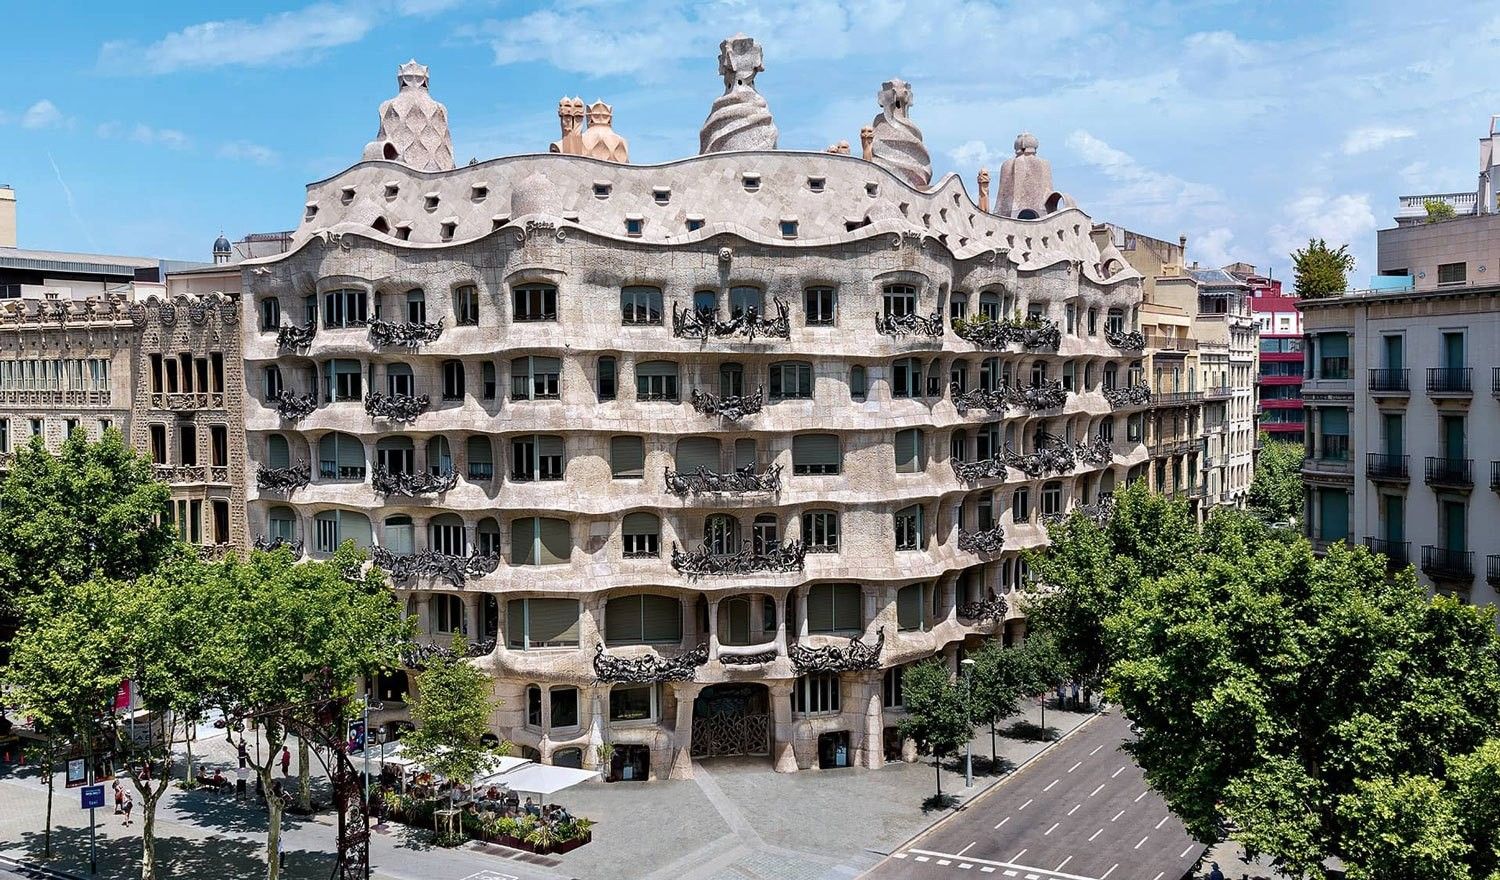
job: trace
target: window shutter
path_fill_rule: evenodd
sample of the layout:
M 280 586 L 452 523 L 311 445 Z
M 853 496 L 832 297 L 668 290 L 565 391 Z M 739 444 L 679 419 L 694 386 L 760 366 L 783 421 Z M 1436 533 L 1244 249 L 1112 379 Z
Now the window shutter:
M 468 438 L 466 445 L 466 453 L 468 461 L 471 465 L 476 464 L 492 464 L 492 448 L 489 440 L 486 436 L 475 435 Z
M 576 645 L 578 641 L 579 605 L 578 600 L 549 598 L 534 598 L 529 600 L 530 632 L 530 641 L 533 645 L 546 644 Z
M 337 450 L 337 460 L 340 467 L 364 468 L 365 464 L 364 451 L 362 444 L 348 436 L 340 436 L 336 438 Z
M 678 368 L 676 363 L 667 361 L 649 361 L 638 364 L 636 370 L 637 376 L 677 376 Z
M 356 546 L 362 549 L 368 549 L 373 545 L 371 521 L 362 513 L 346 511 L 340 511 L 340 541 L 347 540 L 353 540 Z
M 842 630 L 856 630 L 862 628 L 862 617 L 860 610 L 862 591 L 857 584 L 839 584 L 833 586 L 833 621 L 835 628 Z
M 815 585 L 809 589 L 807 604 L 807 611 L 808 629 L 810 633 L 827 633 L 833 630 L 834 616 L 833 587 L 829 585 Z
M 507 615 L 506 624 L 507 646 L 514 648 L 524 648 L 526 635 L 524 625 L 525 607 L 526 599 L 514 599 L 507 602 Z
M 918 471 L 918 452 L 920 433 L 914 429 L 897 431 L 895 441 L 895 453 L 896 473 L 913 473 Z
M 1323 348 L 1322 356 L 1328 358 L 1349 356 L 1349 338 L 1347 334 L 1341 333 L 1323 334 L 1320 340 Z
M 807 434 L 793 437 L 793 453 L 794 465 L 818 465 L 833 466 L 837 471 L 839 463 L 839 449 L 838 438 L 831 434 Z
M 676 469 L 683 473 L 691 473 L 702 467 L 715 472 L 721 468 L 722 459 L 719 440 L 711 438 L 692 437 L 683 439 L 677 444 Z
M 641 596 L 625 596 L 611 599 L 607 602 L 605 610 L 605 639 L 608 644 L 632 644 L 641 640 L 641 608 L 640 604 Z
M 539 565 L 567 563 L 571 554 L 571 540 L 568 522 L 562 519 L 544 518 L 540 520 L 539 536 Z
M 564 449 L 564 442 L 562 438 L 554 435 L 542 435 L 537 438 L 538 453 L 544 457 L 550 455 L 559 456 L 563 455 Z
M 1334 408 L 1325 408 L 1320 411 L 1323 433 L 1334 434 L 1348 434 L 1348 409 Z
M 287 439 L 278 434 L 268 437 L 268 467 L 283 468 L 290 466 L 289 445 Z
M 642 477 L 644 472 L 644 449 L 643 438 L 636 436 L 621 436 L 612 438 L 610 451 L 612 475 L 617 478 L 635 478 Z
M 920 629 L 922 612 L 922 587 L 919 583 L 900 588 L 897 595 L 897 608 L 898 628 L 902 630 Z
M 757 451 L 757 445 L 755 440 L 751 438 L 742 438 L 735 441 L 734 452 L 734 464 L 736 469 L 746 467 L 758 468 Z
M 512 565 L 523 565 L 528 566 L 537 564 L 537 543 L 535 537 L 535 525 L 536 521 L 533 517 L 513 520 L 511 542 L 512 548 L 511 561 Z
M 647 642 L 680 642 L 682 637 L 682 614 L 680 601 L 670 597 L 650 595 L 642 595 L 641 600 L 641 627 L 643 640 Z
M 654 535 L 659 534 L 659 520 L 655 515 L 643 512 L 633 512 L 625 516 L 623 520 L 623 535 Z

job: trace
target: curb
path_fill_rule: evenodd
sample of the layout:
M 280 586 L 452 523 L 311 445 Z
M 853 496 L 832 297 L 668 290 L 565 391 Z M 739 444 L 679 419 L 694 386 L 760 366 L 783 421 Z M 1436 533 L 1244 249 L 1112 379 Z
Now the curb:
M 1105 714 L 1105 710 L 1100 709 L 1062 736 L 1046 745 L 1036 753 L 1023 761 L 1003 777 L 977 793 L 971 798 L 930 825 L 894 847 L 889 852 L 881 853 L 881 862 L 867 870 L 872 870 L 891 856 L 894 852 L 909 848 L 918 841 L 942 827 L 945 823 L 960 815 L 971 806 L 999 789 L 1032 763 L 1049 752 L 1051 748 L 1064 742 Z
M 55 869 L 40 866 L 10 856 L 0 855 L 0 866 L 27 877 L 36 878 L 42 878 L 42 880 L 84 880 L 78 876 Z

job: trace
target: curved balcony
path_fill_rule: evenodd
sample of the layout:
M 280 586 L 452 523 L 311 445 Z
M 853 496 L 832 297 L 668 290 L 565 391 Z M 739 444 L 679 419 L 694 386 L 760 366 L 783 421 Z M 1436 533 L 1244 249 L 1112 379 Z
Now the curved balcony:
M 370 391 L 364 399 L 364 409 L 372 418 L 383 419 L 394 422 L 412 422 L 421 414 L 430 408 L 431 401 L 429 395 L 387 395 L 377 391 Z
M 1102 394 L 1111 407 L 1116 409 L 1128 407 L 1147 406 L 1151 404 L 1152 396 L 1150 386 L 1143 384 L 1132 384 L 1124 387 L 1108 388 L 1104 389 Z
M 1104 334 L 1105 339 L 1108 344 L 1118 349 L 1126 351 L 1140 351 L 1145 348 L 1146 342 L 1144 334 L 1139 331 L 1114 330 L 1106 327 Z
M 298 395 L 289 391 L 282 391 L 266 402 L 273 405 L 280 417 L 287 421 L 296 421 L 312 413 L 317 407 L 317 398 L 311 394 Z
M 303 554 L 304 544 L 302 538 L 290 539 L 282 537 L 270 538 L 264 535 L 259 535 L 252 542 L 253 549 L 262 551 L 271 552 L 284 547 L 290 548 L 295 556 L 300 558 Z
M 282 467 L 258 467 L 256 475 L 257 486 L 260 490 L 285 494 L 289 494 L 297 489 L 307 486 L 310 481 L 310 464 L 304 463 Z
M 962 527 L 958 528 L 957 545 L 959 550 L 983 555 L 1000 552 L 1004 547 L 1005 538 L 1002 526 L 996 525 L 990 528 L 971 532 Z
M 788 656 L 796 673 L 800 675 L 812 673 L 834 673 L 848 671 L 869 670 L 878 668 L 885 641 L 884 626 L 877 629 L 877 641 L 872 644 L 863 642 L 859 636 L 850 637 L 846 646 L 834 644 L 813 648 L 796 643 L 788 644 Z
M 748 465 L 728 473 L 714 472 L 700 466 L 694 473 L 681 473 L 670 468 L 665 471 L 666 490 L 674 495 L 772 493 L 780 490 L 781 465 L 776 465 L 763 472 L 757 472 L 755 468 Z
M 733 423 L 748 415 L 760 413 L 764 406 L 763 388 L 758 387 L 754 395 L 733 395 L 720 397 L 711 393 L 693 389 L 690 396 L 690 404 L 695 411 L 708 416 L 719 416 Z
M 708 648 L 705 644 L 675 656 L 667 657 L 652 653 L 634 657 L 625 657 L 606 653 L 603 643 L 596 643 L 592 664 L 596 681 L 603 683 L 636 683 L 643 684 L 676 681 L 690 681 L 695 677 L 697 669 L 708 662 Z
M 461 588 L 472 578 L 480 578 L 497 570 L 501 558 L 497 555 L 472 554 L 464 556 L 440 553 L 429 549 L 410 554 L 397 554 L 379 546 L 371 548 L 372 560 L 375 565 L 386 571 L 394 582 L 405 583 L 420 577 L 439 579 Z
M 774 317 L 765 317 L 753 306 L 725 321 L 719 320 L 717 313 L 683 308 L 673 303 L 673 335 L 677 337 L 706 340 L 742 337 L 749 342 L 754 342 L 757 337 L 780 339 L 790 339 L 789 313 L 787 304 L 779 298 L 773 299 Z
M 445 474 L 394 472 L 383 466 L 376 465 L 371 472 L 371 481 L 373 489 L 380 494 L 387 496 L 415 497 L 423 495 L 440 494 L 450 491 L 458 484 L 458 473 L 451 471 Z
M 1061 342 L 1061 331 L 1056 323 L 1046 318 L 1028 318 L 1019 322 L 1009 319 L 993 321 L 981 314 L 973 318 L 955 318 L 953 322 L 955 335 L 983 349 L 996 350 L 1015 344 L 1026 350 L 1048 349 L 1057 350 Z
M 375 317 L 369 323 L 368 332 L 371 340 L 376 346 L 402 347 L 412 351 L 424 344 L 437 341 L 442 335 L 444 324 L 441 318 L 436 322 L 389 322 Z
M 1005 599 L 999 595 L 981 600 L 962 604 L 957 607 L 956 614 L 958 618 L 978 623 L 997 622 L 1003 620 L 1008 609 L 1008 605 Z
M 991 391 L 980 388 L 960 392 L 957 383 L 950 383 L 950 394 L 954 405 L 960 415 L 966 415 L 970 409 L 983 409 L 993 413 L 1003 412 L 1006 407 L 1024 408 L 1028 413 L 1065 407 L 1069 393 L 1058 380 L 1033 386 L 1001 386 Z
M 310 322 L 305 325 L 284 325 L 277 330 L 276 344 L 278 349 L 296 351 L 306 350 L 312 343 L 317 331 L 317 326 L 315 322 Z
M 721 552 L 706 543 L 692 551 L 683 551 L 674 542 L 671 560 L 673 569 L 692 578 L 707 576 L 741 576 L 759 573 L 783 573 L 803 571 L 806 550 L 801 541 L 789 541 L 784 543 L 761 548 L 747 547 L 732 553 Z
M 913 313 L 894 315 L 876 315 L 875 324 L 877 333 L 899 339 L 909 336 L 929 337 L 939 340 L 943 335 L 943 311 L 941 307 L 928 316 L 923 316 Z
M 430 660 L 439 657 L 450 660 L 466 658 L 470 659 L 488 656 L 497 649 L 497 639 L 492 636 L 482 640 L 465 642 L 460 651 L 455 651 L 451 646 L 438 643 L 410 643 L 400 650 L 401 664 L 408 669 L 420 670 L 424 668 Z

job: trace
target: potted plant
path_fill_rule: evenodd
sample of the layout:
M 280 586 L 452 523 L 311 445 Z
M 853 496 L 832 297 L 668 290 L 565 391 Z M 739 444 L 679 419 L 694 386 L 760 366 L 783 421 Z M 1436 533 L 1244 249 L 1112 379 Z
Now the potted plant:
M 615 753 L 615 747 L 613 743 L 606 741 L 600 743 L 596 748 L 598 763 L 603 773 L 603 777 L 606 782 L 615 782 L 612 761 Z

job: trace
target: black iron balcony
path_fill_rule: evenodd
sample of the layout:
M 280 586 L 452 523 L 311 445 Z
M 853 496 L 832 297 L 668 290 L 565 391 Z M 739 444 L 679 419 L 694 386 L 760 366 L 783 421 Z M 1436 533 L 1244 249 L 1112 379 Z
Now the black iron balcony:
M 369 322 L 369 335 L 373 343 L 378 346 L 395 346 L 415 350 L 422 344 L 438 341 L 444 329 L 443 318 L 434 323 L 422 322 L 391 322 L 376 318 Z
M 898 338 L 903 338 L 910 335 L 941 338 L 944 332 L 943 323 L 943 311 L 941 307 L 929 316 L 922 316 L 915 313 L 877 315 L 875 319 L 877 333 Z
M 1176 391 L 1172 392 L 1156 392 L 1153 396 L 1153 404 L 1158 407 L 1183 406 L 1201 402 L 1204 397 L 1204 392 L 1198 391 Z
M 405 583 L 417 577 L 439 578 L 457 587 L 463 587 L 469 579 L 481 577 L 497 570 L 500 560 L 498 555 L 473 554 L 466 556 L 441 553 L 429 549 L 410 554 L 397 554 L 379 546 L 372 548 L 372 562 L 389 574 L 393 581 Z
M 717 312 L 705 310 L 684 309 L 674 302 L 673 309 L 673 336 L 706 340 L 711 338 L 742 337 L 752 342 L 758 337 L 790 339 L 790 331 L 788 305 L 779 298 L 773 298 L 773 307 L 776 313 L 775 317 L 765 317 L 755 306 L 749 306 L 726 321 L 719 320 Z
M 372 485 L 375 491 L 387 496 L 393 495 L 411 497 L 427 494 L 440 494 L 451 490 L 457 485 L 458 476 L 456 472 L 450 471 L 445 474 L 394 472 L 383 466 L 377 465 L 371 473 Z
M 1144 349 L 1146 342 L 1145 336 L 1140 331 L 1126 331 L 1122 329 L 1113 329 L 1106 327 L 1104 334 L 1106 342 L 1110 345 L 1121 350 L 1138 351 Z
M 1432 545 L 1424 545 L 1421 549 L 1421 570 L 1434 579 L 1460 581 L 1473 581 L 1473 551 L 1453 550 Z
M 1371 480 L 1382 481 L 1409 481 L 1409 455 L 1392 455 L 1376 453 L 1367 453 L 1367 475 Z
M 1492 367 L 1492 394 L 1497 397 L 1500 397 L 1500 367 Z
M 956 608 L 957 617 L 978 623 L 991 622 L 997 622 L 1003 619 L 1008 607 L 1006 600 L 999 596 L 994 596 L 985 599 L 964 603 Z
M 666 491 L 679 496 L 693 494 L 737 494 L 779 491 L 782 466 L 776 465 L 763 472 L 758 472 L 754 466 L 747 465 L 728 473 L 713 472 L 702 466 L 694 472 L 681 472 L 668 468 L 665 472 Z
M 764 402 L 763 389 L 758 387 L 754 395 L 730 395 L 722 397 L 695 389 L 691 391 L 690 402 L 692 407 L 701 414 L 711 416 L 717 415 L 731 422 L 736 421 L 745 416 L 759 413 L 763 410 Z
M 333 460 L 320 460 L 319 469 L 319 477 L 323 480 L 356 481 L 363 481 L 367 470 L 363 464 L 355 465 L 345 465 Z
M 298 395 L 289 391 L 281 391 L 267 402 L 273 404 L 282 419 L 289 421 L 296 421 L 309 414 L 317 408 L 317 398 L 311 394 Z
M 316 323 L 310 322 L 305 325 L 288 325 L 280 327 L 277 333 L 277 345 L 279 349 L 298 350 L 309 348 L 317 330 Z
M 978 315 L 972 318 L 955 318 L 953 322 L 955 334 L 980 348 L 991 350 L 1000 350 L 1011 344 L 1016 344 L 1025 350 L 1048 349 L 1056 350 L 1060 346 L 1061 332 L 1056 323 L 1044 317 L 1032 317 L 1019 321 L 1008 319 L 994 321 L 983 315 Z
M 1486 556 L 1487 566 L 1486 580 L 1489 585 L 1494 586 L 1500 586 L 1500 555 L 1490 555 Z
M 256 475 L 257 487 L 262 490 L 287 494 L 310 483 L 310 467 L 307 462 L 283 467 L 258 467 Z
M 997 524 L 989 528 L 971 532 L 961 527 L 958 529 L 957 546 L 959 550 L 979 554 L 989 554 L 998 552 L 1004 548 L 1004 535 L 1002 527 Z
M 624 657 L 607 654 L 602 643 L 596 645 L 593 667 L 596 681 L 642 684 L 676 681 L 690 681 L 695 677 L 697 668 L 708 663 L 708 648 L 706 644 L 674 656 L 646 655 L 635 657 Z
M 372 390 L 364 399 L 365 411 L 373 418 L 381 418 L 394 422 L 411 422 L 430 407 L 430 397 L 426 395 L 413 396 L 407 395 L 386 395 Z
M 1473 488 L 1472 459 L 1433 457 L 1425 457 L 1425 481 L 1429 486 L 1455 488 Z
M 1427 392 L 1431 395 L 1472 395 L 1472 368 L 1464 367 L 1427 368 Z
M 1233 387 L 1228 385 L 1222 385 L 1205 388 L 1203 394 L 1205 400 L 1224 400 L 1230 398 L 1233 393 Z
M 1409 394 L 1409 369 L 1370 369 L 1369 374 L 1369 390 L 1374 393 L 1391 394 Z
M 1106 401 L 1114 408 L 1119 408 L 1150 405 L 1152 398 L 1152 394 L 1149 386 L 1142 384 L 1132 384 L 1124 387 L 1105 388 L 1102 393 Z
M 783 573 L 803 570 L 806 550 L 801 541 L 790 541 L 783 544 L 774 544 L 762 547 L 746 546 L 737 551 L 722 550 L 705 543 L 695 550 L 683 551 L 674 543 L 670 564 L 675 570 L 692 578 L 704 576 L 740 576 L 764 572 Z
M 1046 476 L 1070 474 L 1077 466 L 1077 449 L 1063 438 L 1047 433 L 1041 433 L 1034 452 L 1024 454 L 1018 453 L 1008 446 L 1004 450 L 1001 457 L 1006 466 L 1017 469 L 1034 479 Z
M 292 550 L 294 556 L 302 557 L 304 544 L 302 538 L 290 539 L 279 536 L 272 538 L 265 535 L 261 535 L 254 538 L 253 549 L 270 552 L 286 547 Z
M 1399 542 L 1367 537 L 1364 542 L 1370 551 L 1385 556 L 1387 569 L 1398 570 L 1407 567 L 1410 563 L 1410 556 L 1409 552 L 1410 542 Z

